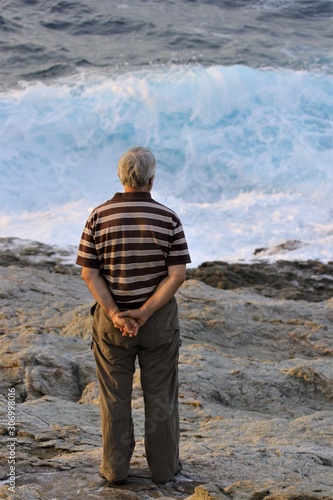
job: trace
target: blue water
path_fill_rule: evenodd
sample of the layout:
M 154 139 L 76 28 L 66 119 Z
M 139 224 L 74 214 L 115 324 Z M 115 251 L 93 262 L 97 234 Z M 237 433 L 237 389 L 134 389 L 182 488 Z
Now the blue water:
M 1 177 L 0 236 L 18 236 L 60 245 L 76 245 L 89 210 L 121 189 L 116 172 L 117 159 L 130 146 L 142 144 L 154 151 L 158 165 L 154 196 L 176 210 L 182 218 L 194 265 L 211 259 L 252 261 L 257 247 L 268 249 L 264 258 L 333 260 L 333 162 L 332 143 L 333 89 L 330 21 L 332 2 L 289 1 L 181 2 L 176 6 L 169 2 L 96 2 L 93 9 L 88 2 L 10 2 L 5 0 L 0 24 L 6 35 L 2 41 L 2 90 L 0 96 Z M 283 254 L 275 247 L 288 240 L 298 241 L 295 250 Z

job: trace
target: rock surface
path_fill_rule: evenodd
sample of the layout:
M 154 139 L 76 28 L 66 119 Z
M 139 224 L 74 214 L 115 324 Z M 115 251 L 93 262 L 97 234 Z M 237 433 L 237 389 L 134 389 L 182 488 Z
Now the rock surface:
M 128 484 L 117 488 L 109 487 L 97 474 L 101 452 L 98 395 L 94 363 L 90 347 L 91 339 L 89 310 L 92 300 L 76 267 L 66 264 L 67 254 L 37 243 L 7 239 L 2 241 L 0 298 L 1 302 L 0 370 L 1 386 L 0 469 L 2 482 L 0 497 L 30 500 L 114 498 L 134 499 L 165 498 L 256 500 L 333 500 L 333 385 L 333 299 L 310 290 L 311 279 L 323 291 L 332 276 L 331 269 L 318 268 L 318 263 L 306 263 L 306 270 L 298 263 L 288 265 L 298 277 L 298 294 L 306 294 L 306 301 L 279 295 L 281 290 L 271 279 L 274 273 L 284 279 L 278 264 L 267 269 L 265 264 L 247 267 L 247 276 L 261 274 L 260 283 L 254 284 L 244 280 L 236 286 L 221 286 L 220 290 L 195 279 L 187 280 L 177 294 L 183 343 L 180 356 L 180 398 L 182 474 L 165 486 L 154 485 L 149 478 L 143 442 L 143 403 L 138 368 L 134 378 L 133 410 L 137 443 Z M 199 272 L 204 279 L 203 267 L 207 267 L 206 281 L 213 276 L 212 268 L 217 266 L 216 281 L 220 279 L 221 265 L 225 274 L 229 265 L 211 263 L 189 272 L 189 278 Z M 8 435 L 8 405 L 15 388 L 15 436 Z M 10 491 L 10 460 L 15 453 L 15 492 Z
M 323 263 L 315 261 L 279 261 L 273 264 L 264 261 L 247 264 L 242 263 L 232 264 L 224 262 L 215 261 L 211 262 L 205 262 L 196 269 L 188 269 L 188 277 L 200 280 L 213 287 L 228 290 L 242 288 L 248 288 L 265 296 L 293 300 L 303 300 L 311 302 L 319 302 L 333 297 L 333 262 Z

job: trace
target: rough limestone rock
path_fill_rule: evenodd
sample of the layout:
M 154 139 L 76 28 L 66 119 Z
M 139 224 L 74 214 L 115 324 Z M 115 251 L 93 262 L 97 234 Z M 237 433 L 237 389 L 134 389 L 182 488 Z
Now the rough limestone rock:
M 191 500 L 230 500 L 230 497 L 225 495 L 220 487 L 214 483 L 210 483 L 203 485 L 201 485 L 195 488 L 195 492 L 192 496 L 188 497 Z
M 188 279 L 177 293 L 181 323 L 182 343 L 179 364 L 182 473 L 165 486 L 154 485 L 149 478 L 143 440 L 144 414 L 139 369 L 135 373 L 133 397 L 136 443 L 128 484 L 116 488 L 108 486 L 98 473 L 101 450 L 98 389 L 91 347 L 91 324 L 89 309 L 93 301 L 75 266 L 67 264 L 68 254 L 38 243 L 7 239 L 2 241 L 0 301 L 1 305 L 0 366 L 1 387 L 0 404 L 0 478 L 0 498 L 41 500 L 174 498 L 252 500 L 333 500 L 333 362 L 333 298 L 311 300 L 309 289 L 307 300 L 293 300 L 274 296 L 268 270 L 266 294 L 263 278 L 260 291 L 246 285 L 230 289 L 214 288 L 198 280 Z M 9 396 L 15 388 L 15 434 L 10 437 L 8 421 Z M 10 460 L 14 455 L 15 477 L 10 475 Z M 305 290 L 306 274 L 299 281 L 299 290 Z M 11 477 L 15 484 L 14 492 L 9 490 Z M 295 272 L 301 273 L 299 264 L 295 264 Z

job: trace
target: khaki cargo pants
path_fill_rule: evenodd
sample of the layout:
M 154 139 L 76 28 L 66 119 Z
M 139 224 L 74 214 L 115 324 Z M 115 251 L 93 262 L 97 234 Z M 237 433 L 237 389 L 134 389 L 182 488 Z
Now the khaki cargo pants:
M 100 472 L 110 481 L 125 479 L 129 474 L 130 461 L 135 445 L 131 407 L 132 387 L 136 356 L 139 362 L 145 409 L 145 445 L 147 461 L 150 469 L 152 481 L 159 483 L 167 482 L 176 474 L 179 464 L 179 425 L 178 402 L 178 358 L 180 341 L 177 305 L 175 297 L 163 307 L 154 313 L 139 330 L 137 337 L 123 337 L 118 329 L 114 328 L 112 322 L 99 305 L 94 308 L 93 329 L 93 341 L 92 348 L 94 353 L 100 392 L 100 405 L 103 447 L 103 454 Z

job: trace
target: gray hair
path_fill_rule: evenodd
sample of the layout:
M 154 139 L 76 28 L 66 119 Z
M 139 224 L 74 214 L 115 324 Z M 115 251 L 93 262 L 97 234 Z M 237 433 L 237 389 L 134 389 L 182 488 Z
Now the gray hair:
M 126 186 L 134 188 L 140 188 L 146 186 L 154 175 L 156 168 L 156 161 L 154 155 L 147 149 L 143 147 L 135 147 L 128 150 L 127 152 L 123 154 L 118 163 L 118 172 L 119 178 L 123 186 Z

